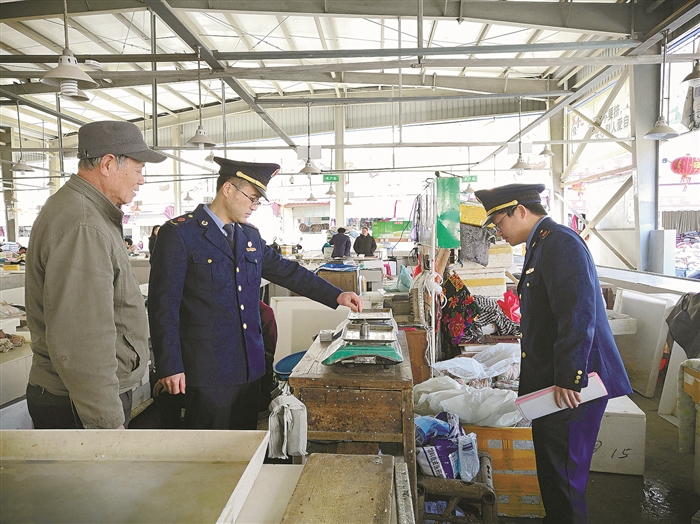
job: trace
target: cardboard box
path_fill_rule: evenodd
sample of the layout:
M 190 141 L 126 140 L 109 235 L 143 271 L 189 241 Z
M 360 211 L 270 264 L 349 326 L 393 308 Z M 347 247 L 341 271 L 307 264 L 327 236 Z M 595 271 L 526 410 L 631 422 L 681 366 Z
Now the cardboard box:
M 476 426 L 463 426 L 467 433 L 474 432 L 477 436 L 477 442 L 478 450 L 488 452 L 492 458 L 493 481 L 498 501 L 498 514 L 513 517 L 535 517 L 542 518 L 545 514 L 540 492 L 537 475 L 534 448 L 531 428 L 525 427 L 516 427 L 496 428 Z
M 684 375 L 683 388 L 684 392 L 691 396 L 694 403 L 700 403 L 700 371 L 694 369 L 688 366 L 684 366 Z
M 339 271 L 319 270 L 317 273 L 319 277 L 323 278 L 343 291 L 351 291 L 360 294 L 358 282 L 358 271 Z
M 695 408 L 696 412 L 695 415 L 695 419 L 696 423 L 695 428 L 695 451 L 694 455 L 695 459 L 694 466 L 694 488 L 696 493 L 700 495 L 700 404 L 695 403 Z
M 609 400 L 600 428 L 590 471 L 633 475 L 644 475 L 645 465 L 646 415 L 627 395 Z

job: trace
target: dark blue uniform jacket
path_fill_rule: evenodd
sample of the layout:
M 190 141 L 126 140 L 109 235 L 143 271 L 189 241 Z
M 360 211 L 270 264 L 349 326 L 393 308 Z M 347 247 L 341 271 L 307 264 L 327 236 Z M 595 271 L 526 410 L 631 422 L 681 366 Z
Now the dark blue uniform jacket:
M 614 340 L 608 320 L 594 262 L 584 241 L 570 228 L 558 224 L 546 217 L 538 226 L 526 255 L 518 288 L 521 309 L 522 353 L 519 394 L 522 395 L 554 385 L 577 391 L 586 386 L 588 373 L 595 372 L 600 376 L 611 398 L 632 393 L 629 380 Z
M 292 261 L 284 259 L 266 244 L 255 227 L 247 224 L 236 224 L 235 256 L 226 238 L 201 204 L 193 212 L 174 219 L 163 225 L 158 234 L 158 249 L 154 251 L 151 261 L 148 304 L 149 319 L 156 372 L 158 378 L 185 372 L 187 385 L 198 387 L 215 387 L 252 382 L 265 373 L 263 338 L 259 309 L 261 277 L 334 309 L 338 307 L 336 300 L 341 290 Z

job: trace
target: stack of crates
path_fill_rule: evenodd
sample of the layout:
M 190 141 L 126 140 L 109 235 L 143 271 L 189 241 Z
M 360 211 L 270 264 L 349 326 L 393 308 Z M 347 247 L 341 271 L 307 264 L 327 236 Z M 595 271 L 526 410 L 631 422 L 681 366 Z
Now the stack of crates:
M 541 518 L 545 515 L 540 493 L 536 469 L 535 455 L 531 428 L 525 427 L 512 427 L 498 428 L 475 426 L 464 426 L 465 431 L 469 433 L 474 432 L 477 436 L 478 450 L 490 453 L 492 460 L 493 482 L 497 498 L 499 516 Z
M 477 263 L 464 260 L 461 267 L 456 272 L 473 295 L 487 296 L 500 299 L 506 291 L 507 287 L 506 271 L 513 265 L 513 258 L 512 247 L 503 241 L 489 247 L 489 254 L 488 265 L 485 267 Z M 486 213 L 484 207 L 479 203 L 470 202 L 460 204 L 460 221 L 463 229 L 467 226 L 481 227 L 486 219 Z
M 486 267 L 474 262 L 464 260 L 461 268 L 457 267 L 455 271 L 473 295 L 481 295 L 501 299 L 507 288 L 506 270 L 512 267 L 514 262 L 512 247 L 503 241 L 490 246 L 489 251 L 489 261 Z

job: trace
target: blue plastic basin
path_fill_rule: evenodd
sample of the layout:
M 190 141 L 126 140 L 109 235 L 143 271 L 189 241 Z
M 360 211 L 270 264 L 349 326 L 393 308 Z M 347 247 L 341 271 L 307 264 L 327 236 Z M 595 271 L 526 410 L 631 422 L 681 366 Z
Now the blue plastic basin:
M 286 381 L 289 377 L 293 369 L 298 363 L 302 358 L 305 355 L 306 351 L 302 351 L 300 352 L 294 353 L 287 356 L 278 361 L 273 367 L 274 372 L 278 376 L 280 380 Z

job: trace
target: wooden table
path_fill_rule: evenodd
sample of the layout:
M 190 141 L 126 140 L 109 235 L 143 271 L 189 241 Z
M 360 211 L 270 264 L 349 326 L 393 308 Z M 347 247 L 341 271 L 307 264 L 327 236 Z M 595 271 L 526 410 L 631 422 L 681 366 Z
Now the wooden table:
M 401 364 L 385 367 L 381 365 L 358 365 L 347 367 L 340 364 L 326 366 L 321 363 L 327 356 L 329 343 L 321 343 L 317 338 L 292 372 L 288 382 L 295 396 L 306 405 L 308 422 L 308 439 L 341 442 L 401 443 L 403 447 L 404 458 L 408 468 L 413 500 L 417 501 L 412 372 L 405 332 L 399 331 L 398 338 L 404 360 Z

